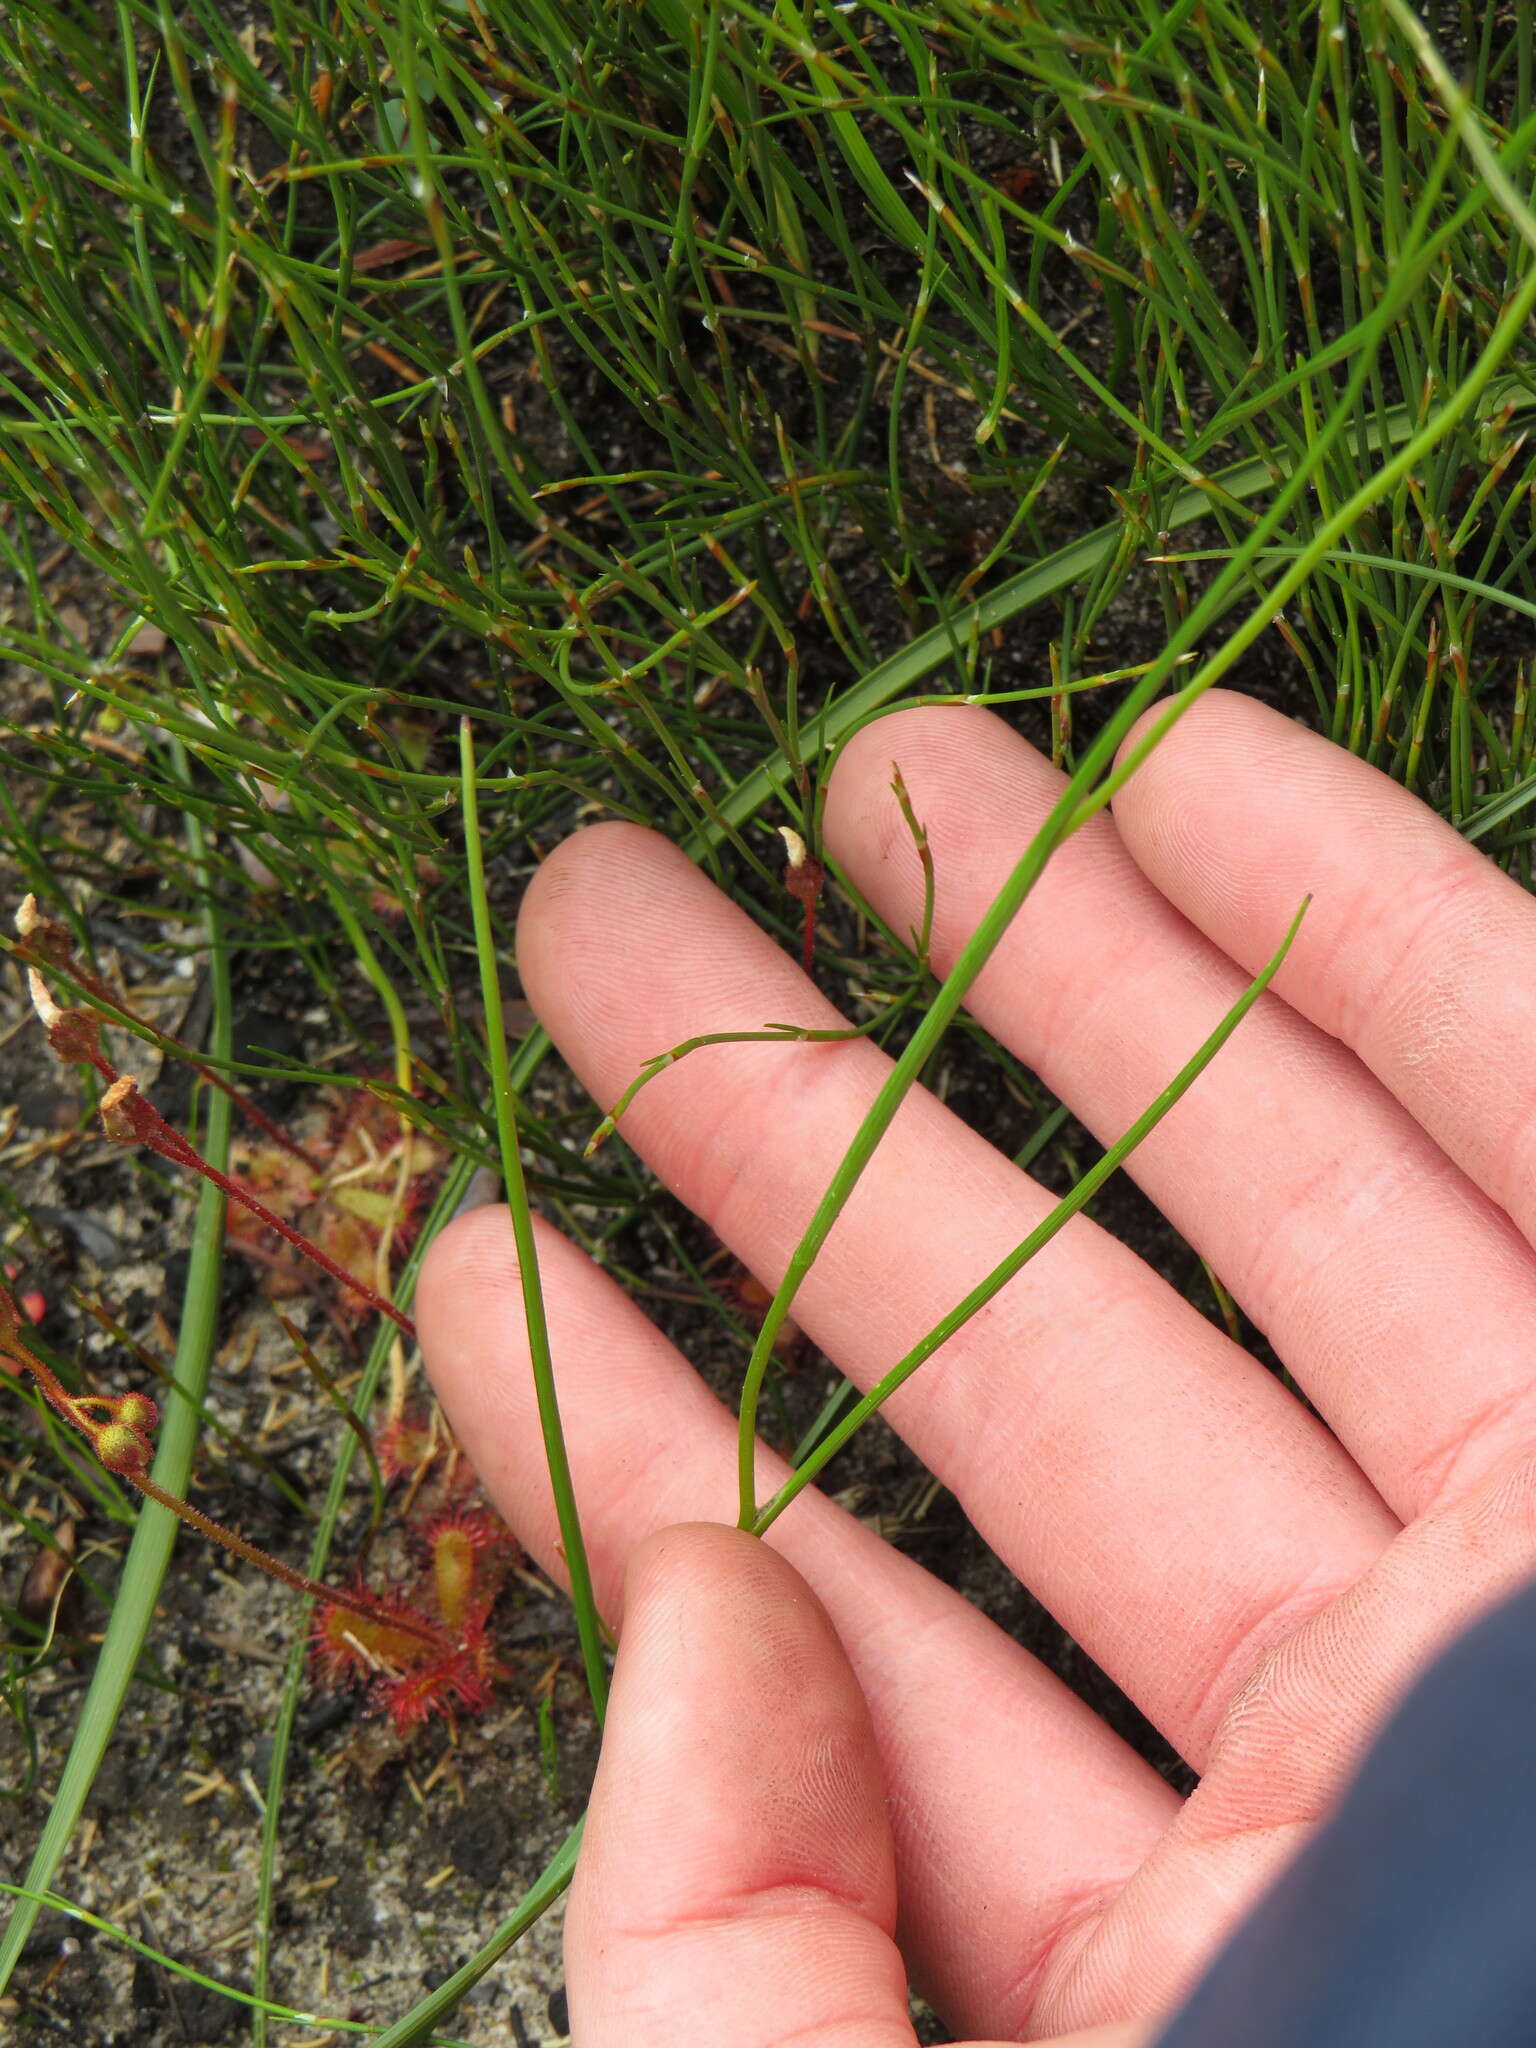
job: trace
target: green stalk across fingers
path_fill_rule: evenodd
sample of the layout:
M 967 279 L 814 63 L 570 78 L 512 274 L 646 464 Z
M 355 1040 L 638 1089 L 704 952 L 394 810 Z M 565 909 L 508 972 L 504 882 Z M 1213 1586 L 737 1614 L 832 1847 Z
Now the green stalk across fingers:
M 463 812 L 469 880 L 495 1116 L 505 1188 L 516 1243 L 531 1362 L 546 1456 L 590 1696 L 598 1724 L 605 1716 L 608 1683 L 601 1622 L 597 1610 L 562 1429 L 532 1219 L 518 1136 L 516 1099 L 512 1084 L 480 838 L 472 732 L 467 716 L 459 725 Z
M 1173 1080 L 1021 1243 L 1012 1251 L 883 1376 L 798 1464 L 781 1489 L 757 1511 L 750 1528 L 761 1536 L 863 1425 L 906 1380 L 1009 1282 L 1089 1202 L 1095 1193 L 1186 1093 L 1270 983 L 1293 943 L 1310 898 L 1303 902 L 1275 954 Z

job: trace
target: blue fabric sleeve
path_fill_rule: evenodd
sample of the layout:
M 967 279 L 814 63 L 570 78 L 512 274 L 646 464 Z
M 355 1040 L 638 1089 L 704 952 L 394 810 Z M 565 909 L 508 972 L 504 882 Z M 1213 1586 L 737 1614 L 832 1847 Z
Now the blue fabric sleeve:
M 1372 1747 L 1332 1818 L 1254 1907 L 1160 2038 L 1159 2048 L 1440 2048 L 1463 2043 L 1489 2048 L 1532 2048 L 1536 2041 L 1536 1590 L 1536 1584 L 1504 1603 L 1449 1647 L 1420 1679 Z

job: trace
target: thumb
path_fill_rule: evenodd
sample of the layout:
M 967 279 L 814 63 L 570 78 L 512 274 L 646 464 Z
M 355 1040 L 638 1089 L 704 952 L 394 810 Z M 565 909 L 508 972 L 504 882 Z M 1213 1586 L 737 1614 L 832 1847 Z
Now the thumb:
M 762 2048 L 791 2040 L 817 2048 L 913 2048 L 903 1967 L 892 1938 L 897 1894 L 881 1774 L 866 1706 L 827 1616 L 798 1573 L 758 1539 L 715 1524 L 669 1529 L 645 1542 L 630 1561 L 610 1712 L 567 1918 L 566 1949 L 573 2040 L 583 2048 Z
M 796 1571 L 757 1539 L 719 1525 L 686 1525 L 650 1538 L 631 1559 L 610 1713 L 566 1922 L 567 1973 L 575 2048 L 914 2048 L 904 1969 L 893 1939 L 897 1889 L 881 1773 L 866 1705 L 826 1613 Z M 1080 2038 L 1106 2047 L 1143 2036 L 1116 2028 Z

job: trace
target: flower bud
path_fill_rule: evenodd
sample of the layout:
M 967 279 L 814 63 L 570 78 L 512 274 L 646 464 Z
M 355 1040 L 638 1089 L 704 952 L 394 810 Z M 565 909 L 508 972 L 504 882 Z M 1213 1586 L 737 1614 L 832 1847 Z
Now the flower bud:
M 122 1076 L 107 1088 L 100 1101 L 99 1110 L 105 1135 L 113 1143 L 131 1145 L 143 1141 L 144 1102 L 137 1092 L 137 1082 L 130 1076 Z
M 144 1393 L 132 1391 L 117 1397 L 111 1408 L 113 1423 L 141 1434 L 150 1431 L 159 1420 L 159 1412 L 156 1403 Z
M 122 1423 L 109 1423 L 94 1433 L 94 1447 L 99 1461 L 108 1471 L 125 1474 L 141 1473 L 147 1469 L 151 1456 L 151 1448 L 146 1439 L 132 1428 Z

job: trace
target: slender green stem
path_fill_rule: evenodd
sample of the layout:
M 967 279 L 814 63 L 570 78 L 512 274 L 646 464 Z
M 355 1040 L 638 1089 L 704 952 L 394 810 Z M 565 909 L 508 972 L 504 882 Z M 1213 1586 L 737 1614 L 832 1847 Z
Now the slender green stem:
M 469 884 L 481 985 L 494 1111 L 506 1191 L 518 1257 L 531 1364 L 548 1468 L 590 1697 L 599 1724 L 605 1715 L 608 1684 L 601 1621 L 597 1609 L 562 1429 L 533 1224 L 523 1167 L 500 993 L 496 950 L 491 925 L 480 836 L 471 723 L 467 716 L 459 724 L 463 812 Z
M 766 1042 L 773 1043 L 819 1043 L 840 1042 L 865 1036 L 879 1026 L 879 1016 L 859 1026 L 817 1028 L 769 1022 L 760 1030 L 725 1030 L 697 1035 L 645 1061 L 635 1079 L 630 1082 L 606 1117 L 596 1126 L 584 1149 L 583 1157 L 591 1157 L 617 1129 L 622 1118 L 643 1087 L 696 1050 L 723 1044 Z
M 919 862 L 923 880 L 923 906 L 919 925 L 911 934 L 913 950 L 919 968 L 926 972 L 928 968 L 935 906 L 935 875 L 933 857 L 926 830 L 916 816 L 898 763 L 893 763 L 891 787 L 908 829 Z
M 370 2045 L 381 2037 L 383 2031 L 374 2025 L 338 2016 L 295 2011 L 233 1985 L 223 1983 L 131 1934 L 128 1930 L 53 1891 L 34 1890 L 0 1881 L 0 1893 L 60 1914 L 126 1948 L 128 1952 L 152 1962 L 183 1981 L 196 1985 L 251 2012 L 254 2028 L 273 2018 L 284 2024 L 363 2038 Z M 430 2048 L 476 2048 L 474 2044 L 434 2034 Z M 428 2037 L 418 2035 L 412 2038 L 423 2041 Z
M 507 1949 L 552 1906 L 570 1885 L 585 1824 L 585 1815 L 573 1827 L 558 1851 L 512 1913 L 503 1921 L 475 1955 L 377 2038 L 373 2048 L 423 2048 L 435 2026 L 452 2014 L 468 1991 L 481 1979 Z
M 1027 1237 L 956 1305 L 906 1355 L 879 1380 L 796 1467 L 790 1479 L 754 1514 L 752 1532 L 761 1535 L 900 1386 L 1013 1278 L 1075 1216 L 1183 1096 L 1229 1038 L 1270 983 L 1293 943 L 1310 898 L 1304 900 L 1275 954 L 1177 1075 Z
M 409 1026 L 400 997 L 343 891 L 333 887 L 330 896 L 338 918 L 368 979 L 384 1008 L 390 1031 L 395 1083 L 404 1095 L 412 1093 L 413 1078 Z

